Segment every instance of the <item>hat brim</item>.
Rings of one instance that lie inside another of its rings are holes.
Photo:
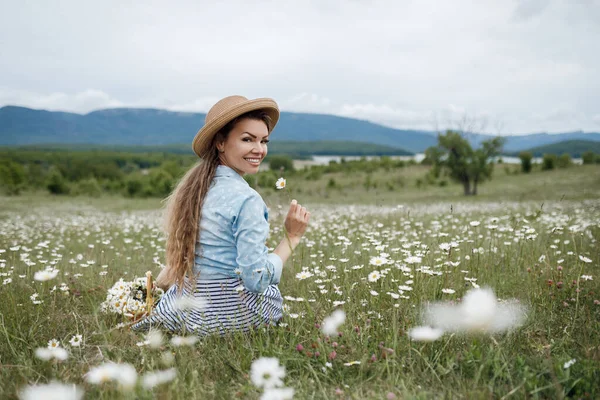
[[[266,98],[258,98],[238,104],[228,109],[205,125],[198,131],[193,140],[192,145],[193,151],[201,158],[205,157],[211,149],[212,142],[215,135],[229,122],[239,116],[248,112],[258,110],[263,110],[269,115],[271,122],[269,133],[273,130],[279,119],[280,112],[278,106],[273,100]]]

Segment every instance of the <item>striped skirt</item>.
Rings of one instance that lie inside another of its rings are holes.
[[[247,331],[254,327],[265,324],[272,325],[281,319],[283,310],[283,299],[277,285],[271,285],[262,293],[254,293],[247,290],[239,278],[225,278],[216,280],[197,280],[195,290],[192,294],[188,289],[184,289],[182,294],[178,294],[176,285],[172,286],[162,297],[150,315],[132,326],[132,330],[141,331],[146,331],[152,328],[165,329],[177,333],[204,335],[217,334],[223,335],[233,331]]]

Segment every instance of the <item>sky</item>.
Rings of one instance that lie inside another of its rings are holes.
[[[22,0],[0,2],[0,106],[17,105],[31,108],[85,113],[98,109],[120,107],[145,107],[205,112],[220,98],[237,93],[249,98],[272,97],[283,111],[322,113],[362,119],[397,128],[434,130],[466,127],[490,134],[502,135],[544,132],[600,131],[600,0],[242,0],[204,1]]]

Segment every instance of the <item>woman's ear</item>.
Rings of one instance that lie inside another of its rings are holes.
[[[224,143],[222,142],[217,142],[216,144],[217,150],[221,153],[225,152],[224,151]]]

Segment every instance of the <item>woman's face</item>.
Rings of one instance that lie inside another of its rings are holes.
[[[267,154],[267,146],[269,133],[267,126],[263,121],[245,118],[237,122],[225,141],[217,144],[221,164],[225,165],[237,171],[241,175],[258,173],[260,164]]]

